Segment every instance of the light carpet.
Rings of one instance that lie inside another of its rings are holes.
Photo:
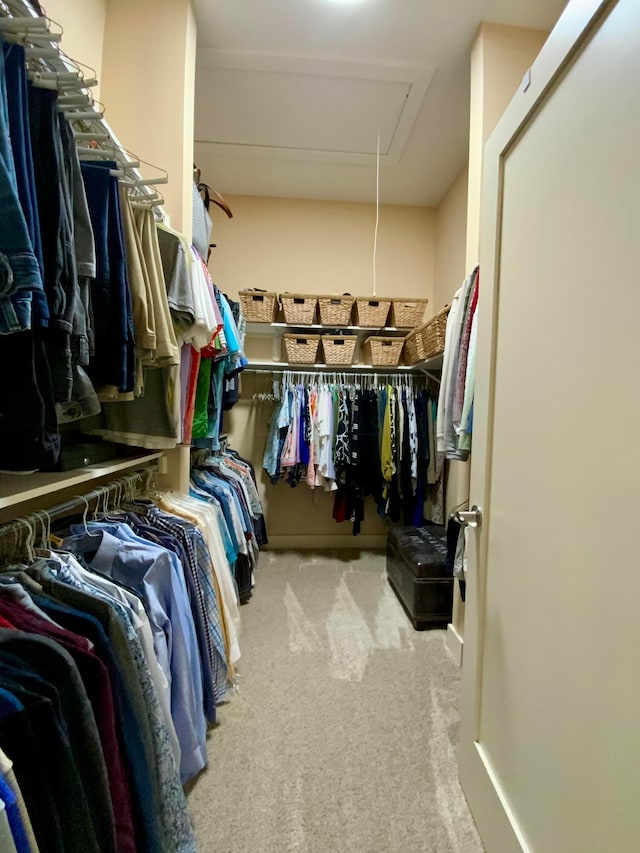
[[[243,608],[242,656],[238,690],[219,711],[219,724],[209,737],[209,769],[200,777],[189,797],[200,853],[414,853],[480,853],[483,849],[457,778],[456,752],[460,672],[445,646],[445,631],[415,632],[385,578],[383,554],[367,552],[317,556],[290,552],[262,554],[252,603]]]

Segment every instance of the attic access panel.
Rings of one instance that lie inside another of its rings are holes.
[[[196,142],[212,144],[221,154],[350,163],[370,163],[375,154],[378,128],[382,161],[393,165],[399,159],[433,74],[433,69],[393,65],[385,65],[223,52],[203,48],[199,51],[196,84]]]

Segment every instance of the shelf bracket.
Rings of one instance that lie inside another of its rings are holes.
[[[278,329],[275,329],[272,335],[272,358],[274,362],[279,362],[281,358],[282,336],[282,331]]]

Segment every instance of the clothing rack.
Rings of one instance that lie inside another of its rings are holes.
[[[28,553],[32,554],[40,532],[40,542],[43,546],[49,538],[53,521],[78,512],[82,510],[85,521],[92,502],[96,501],[96,508],[119,507],[123,501],[130,501],[141,495],[151,492],[154,476],[158,469],[157,464],[152,464],[96,488],[82,495],[76,495],[68,501],[44,510],[39,510],[15,519],[0,526],[0,554],[4,554],[5,540],[13,540],[8,542],[9,548],[26,547]]]
[[[58,44],[63,34],[51,31],[52,19],[40,16],[36,7],[28,0],[0,0],[0,33],[4,39],[25,46],[30,78],[35,86],[59,91],[60,97],[59,105],[72,125],[76,142],[88,142],[92,147],[77,147],[80,158],[103,158],[115,160],[118,166],[116,173],[122,182],[130,188],[132,201],[153,206],[161,219],[165,216],[160,206],[164,199],[152,187],[168,182],[168,174],[159,167],[153,167],[164,174],[160,177],[145,179],[139,170],[141,161],[123,147],[96,104],[91,94],[91,88],[96,85],[95,70],[76,62],[61,51]],[[15,19],[15,27],[10,24],[8,19]],[[85,70],[91,71],[91,76],[85,76]]]
[[[227,434],[224,434],[219,437],[219,449],[213,450],[202,448],[192,447],[190,455],[190,464],[192,469],[204,466],[213,458],[225,454],[229,447],[229,438]]]
[[[355,365],[355,370],[350,366],[315,364],[310,371],[301,371],[307,373],[315,373],[319,375],[326,373],[333,373],[337,372],[352,376],[365,376],[369,377],[406,374],[416,375],[410,367],[403,365],[391,366],[382,371],[378,368],[365,365]],[[255,367],[248,366],[243,369],[243,374],[263,374],[276,375],[289,372],[300,372],[300,369],[293,368],[285,364],[274,364],[273,367],[269,366]]]
[[[375,388],[382,384],[390,384],[397,385],[401,384],[413,386],[417,382],[424,380],[425,376],[420,374],[410,374],[406,371],[400,372],[392,368],[385,372],[375,371],[370,372],[342,371],[335,368],[330,369],[298,370],[290,370],[247,368],[243,369],[243,374],[265,375],[281,377],[282,383],[305,383],[309,382],[323,384],[327,382],[337,384],[360,384],[368,388]]]

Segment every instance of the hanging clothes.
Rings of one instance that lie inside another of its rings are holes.
[[[477,337],[479,285],[479,270],[477,266],[454,296],[447,320],[441,387],[439,396],[437,426],[437,451],[445,454],[447,459],[465,461],[469,456],[471,444],[473,402],[475,387],[475,372]]]
[[[304,482],[307,486],[335,492],[333,518],[338,522],[351,521],[355,536],[361,531],[366,497],[372,496],[381,515],[393,521],[420,524],[432,514],[431,506],[441,503],[430,493],[443,491],[443,469],[437,479],[434,470],[430,478],[431,448],[435,426],[435,399],[424,389],[414,387],[411,381],[397,379],[396,383],[374,388],[363,388],[318,376],[306,385],[285,375],[281,399],[276,404],[270,424],[262,463],[273,485],[284,479],[292,487]]]
[[[196,849],[182,785],[200,772],[207,764],[206,728],[215,721],[217,705],[226,698],[240,655],[240,606],[245,572],[251,589],[254,585],[259,540],[266,542],[263,512],[252,467],[229,449],[195,470],[191,496],[168,493],[135,500],[90,520],[66,522],[59,549],[45,548],[0,568],[0,796],[6,811],[5,836],[21,850],[192,853]]]
[[[58,425],[95,417],[79,428],[116,442],[151,449],[169,449],[195,438],[202,447],[217,449],[223,410],[231,408],[239,397],[239,373],[247,363],[243,351],[245,324],[238,304],[223,297],[213,284],[203,257],[184,237],[157,220],[151,206],[138,204],[129,184],[119,182],[115,160],[78,158],[72,127],[58,104],[58,92],[39,88],[27,80],[25,50],[21,45],[2,44],[0,63],[0,99],[7,106],[0,118],[1,182],[4,215],[0,224],[0,358],[15,366],[0,407],[0,470],[31,470],[54,467],[59,460],[61,440]],[[197,240],[206,250],[210,221],[194,185],[194,217],[199,214]],[[200,369],[210,382],[198,383]]]
[[[192,444],[197,447],[217,452],[220,447],[220,436],[224,411],[232,408],[239,396],[238,375],[248,363],[243,351],[244,331],[246,324],[238,303],[229,300],[212,282],[205,267],[201,265],[207,276],[207,283],[217,309],[216,315],[221,319],[217,322],[207,347],[202,349],[197,385],[193,407],[192,430]]]

